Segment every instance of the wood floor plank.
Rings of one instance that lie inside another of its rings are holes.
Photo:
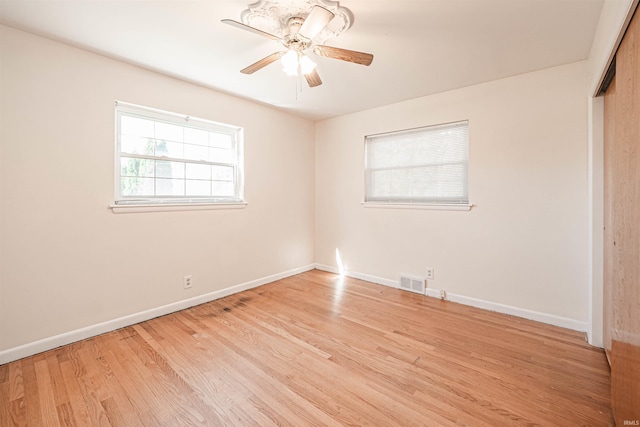
[[[612,426],[609,396],[610,377],[603,351],[589,346],[581,333],[486,311],[314,270],[205,304],[115,331],[0,367],[0,425],[155,426],[247,426],[367,425],[378,426],[562,426],[567,425]]]
[[[9,399],[10,393],[10,385],[8,379],[8,374],[9,364],[5,365],[2,365],[6,368],[0,370],[0,403],[7,402],[0,406],[0,425],[15,425],[16,423],[11,420],[10,410],[11,400]]]
[[[0,407],[0,425],[5,426],[26,426],[26,414],[24,400],[24,386],[21,364],[19,361],[4,365],[6,374],[4,382],[0,381],[0,402],[4,401],[8,401],[8,405]]]
[[[38,395],[41,411],[41,417],[42,425],[46,427],[52,426],[50,427],[60,426],[55,399],[55,391],[52,384],[52,378],[47,363],[46,359],[35,362],[34,366],[38,389]]]
[[[79,370],[70,357],[60,364],[60,368],[65,384],[69,398],[69,403],[72,409],[75,420],[78,426],[89,425],[96,425],[95,420],[92,420],[89,414],[83,393],[78,382],[78,374],[83,371]],[[75,346],[69,346],[70,351],[75,351]],[[75,353],[72,359],[76,358]]]
[[[26,417],[26,425],[32,426],[37,426],[42,425],[41,416],[41,411],[39,397],[39,386],[36,375],[35,366],[35,362],[37,359],[37,354],[36,356],[25,358],[15,363],[20,363],[23,375],[24,391],[24,402]],[[2,405],[6,404],[2,401]]]
[[[0,386],[9,380],[9,374],[10,364],[6,364],[4,365],[0,365]]]

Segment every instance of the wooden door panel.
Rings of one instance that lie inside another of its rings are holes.
[[[636,13],[629,26],[616,55],[616,75],[605,97],[605,166],[604,295],[604,339],[611,365],[611,389],[613,413],[618,426],[640,425],[640,17]]]

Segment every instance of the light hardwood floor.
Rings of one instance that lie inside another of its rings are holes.
[[[314,270],[242,293],[0,366],[0,425],[153,426],[224,425],[295,426],[319,425],[434,426],[464,425],[473,426],[606,426],[612,423],[609,398],[609,372],[603,351],[589,346],[580,333],[439,300]]]

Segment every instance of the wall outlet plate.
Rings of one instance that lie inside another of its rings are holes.
[[[434,278],[434,268],[432,267],[427,267],[426,270],[426,279],[429,280],[433,280]]]
[[[184,289],[188,289],[192,288],[192,277],[191,275],[187,275],[183,277],[183,287]]]

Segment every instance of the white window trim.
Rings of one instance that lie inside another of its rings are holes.
[[[109,207],[115,213],[124,213],[166,211],[201,210],[232,209],[242,209],[248,205],[244,198],[244,150],[243,131],[241,127],[220,123],[209,120],[171,112],[119,101],[115,101],[115,136],[116,140],[115,149],[115,200]],[[137,199],[133,198],[122,198],[120,192],[119,172],[120,164],[119,119],[120,111],[146,118],[152,118],[166,121],[168,117],[172,118],[174,123],[180,124],[185,122],[202,124],[204,128],[208,128],[212,130],[220,130],[226,133],[233,129],[237,137],[236,146],[238,161],[235,181],[237,198],[175,197],[156,198],[150,197]]]
[[[469,211],[474,205],[470,203],[468,204],[435,204],[413,203],[395,203],[373,202],[361,202],[362,206],[366,208],[375,208],[398,209],[407,209],[430,210],[460,211]]]
[[[162,204],[151,203],[143,204],[113,204],[108,207],[114,212],[112,213],[133,213],[156,212],[184,211],[205,210],[234,209],[243,209],[247,206],[247,202],[221,203],[210,203],[184,203]]]

